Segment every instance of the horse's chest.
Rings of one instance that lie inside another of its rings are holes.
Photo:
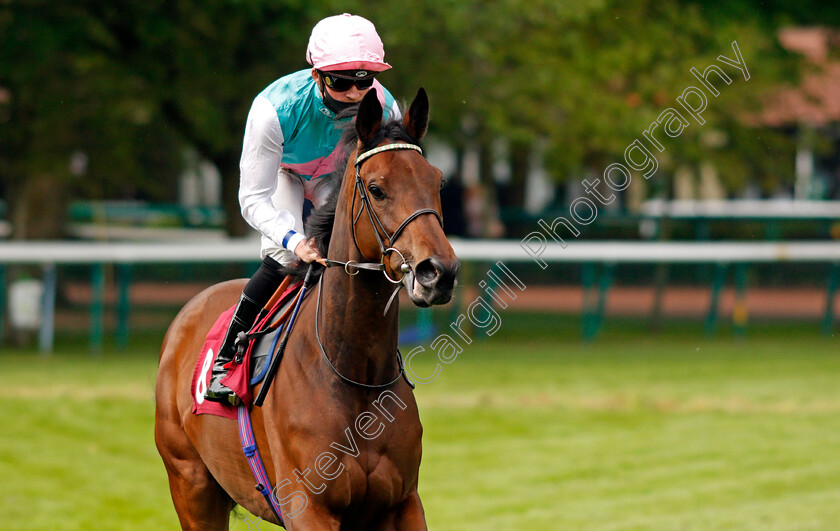
[[[407,437],[405,432],[391,433],[389,437],[382,436],[376,439],[362,437],[354,430],[347,428],[329,444],[329,452],[320,454],[321,463],[316,460],[316,466],[332,462],[330,453],[337,459],[332,468],[333,472],[342,472],[354,491],[360,490],[378,495],[382,493],[388,494],[392,492],[395,484],[401,484],[406,480],[411,481],[417,474],[420,459],[420,437]]]
[[[348,407],[340,405],[336,397],[309,400],[282,411],[277,417],[285,420],[278,426],[286,435],[283,439],[290,461],[285,465],[292,474],[296,468],[301,474],[308,474],[306,487],[314,502],[322,504],[337,512],[353,507],[358,508],[375,506],[383,510],[396,505],[416,486],[420,462],[422,429],[416,405],[410,392],[388,389],[380,393],[361,407]]]
[[[320,448],[320,453],[309,455],[306,460],[310,463],[313,477],[323,481],[325,504],[340,509],[354,507],[392,507],[399,503],[416,484],[420,461],[420,431],[411,424],[400,426],[389,426],[380,431],[374,423],[353,423],[342,430],[331,431],[329,439],[319,437],[321,443],[310,446]]]
[[[416,483],[416,472],[400,465],[400,461],[386,455],[366,456],[362,459],[355,462],[356,466],[348,466],[348,491],[342,496],[347,507],[377,507],[384,508],[396,506],[404,497],[407,491],[407,486]]]

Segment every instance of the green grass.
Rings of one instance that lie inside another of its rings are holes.
[[[835,529],[840,517],[840,363],[836,340],[792,328],[751,330],[746,340],[704,338],[692,329],[676,329],[657,337],[613,327],[597,342],[584,345],[574,333],[536,335],[509,331],[494,340],[474,341],[452,364],[442,365],[438,379],[416,390],[425,432],[420,488],[430,529],[592,530],[677,529],[718,530]],[[153,443],[153,390],[157,346],[134,346],[126,353],[107,352],[97,357],[61,351],[46,359],[27,351],[1,351],[2,385],[7,397],[0,412],[0,505],[3,530],[120,530],[177,529],[164,470]],[[431,374],[434,368],[429,350],[412,362],[417,374]],[[241,521],[233,528],[248,529]]]

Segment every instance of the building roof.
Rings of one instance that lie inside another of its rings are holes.
[[[821,126],[833,122],[840,122],[840,62],[829,59],[829,51],[840,39],[840,34],[835,30],[824,28],[787,28],[780,32],[779,39],[782,46],[789,50],[803,54],[813,66],[813,71],[804,74],[798,86],[780,89],[771,96],[759,116],[759,121],[767,125],[778,126],[804,123],[816,126]]]

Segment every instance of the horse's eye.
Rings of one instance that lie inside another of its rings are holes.
[[[440,191],[441,189],[442,191],[446,184],[446,179],[444,178],[442,178],[440,184]]]
[[[387,196],[381,188],[374,184],[369,184],[368,189],[373,198],[377,200],[382,200]]]

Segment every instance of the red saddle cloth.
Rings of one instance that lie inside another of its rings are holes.
[[[199,355],[198,360],[191,383],[191,394],[193,401],[193,414],[212,414],[234,419],[238,418],[235,407],[204,399],[204,394],[211,379],[211,371],[217,354],[235,309],[235,305],[221,314],[209,331]],[[242,368],[247,367],[244,361],[235,368]],[[237,396],[243,397],[239,393],[243,390],[234,390]]]
[[[212,368],[216,357],[235,309],[235,305],[221,314],[209,331],[199,354],[190,389],[193,402],[192,414],[211,414],[234,419],[238,418],[236,407],[204,399],[204,394],[211,379]],[[233,391],[242,401],[246,405],[250,405],[253,399],[250,383],[250,375],[251,359],[253,348],[250,344],[243,357],[242,363],[233,363],[231,368],[221,382]],[[272,311],[258,324],[258,328],[262,328],[268,325],[275,316],[277,309],[289,300],[289,296],[300,288],[302,283],[298,282],[288,288],[281,296]]]

